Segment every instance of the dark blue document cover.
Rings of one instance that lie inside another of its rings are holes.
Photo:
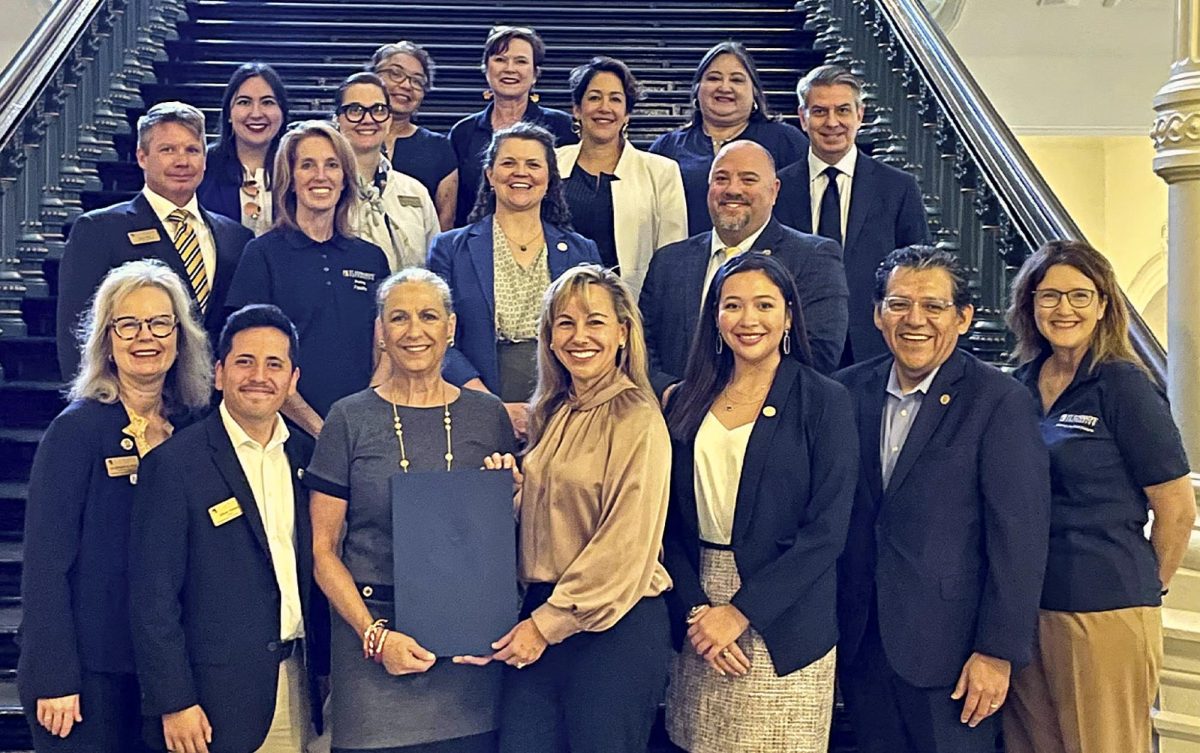
[[[466,470],[462,471],[397,473],[390,478],[393,528],[395,612],[394,628],[413,637],[418,643],[441,658],[459,655],[491,655],[491,643],[505,634],[517,621],[516,531],[513,514],[513,480],[510,471]]]

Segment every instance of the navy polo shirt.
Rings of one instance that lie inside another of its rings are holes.
[[[458,161],[459,185],[455,227],[467,225],[467,218],[474,205],[483,173],[482,161],[493,134],[491,120],[494,104],[490,103],[481,112],[465,117],[453,126],[449,137]],[[555,136],[557,146],[570,145],[578,142],[578,137],[573,133],[571,116],[564,112],[529,102],[522,120],[541,126]]]
[[[713,229],[707,203],[709,173],[715,156],[712,140],[699,125],[690,125],[661,135],[649,146],[649,151],[671,158],[679,164],[683,180],[688,217],[688,237]],[[807,157],[809,142],[803,131],[787,123],[762,119],[752,120],[735,140],[750,140],[762,145],[772,156],[778,170],[796,161]]]
[[[276,304],[293,322],[299,335],[299,393],[320,416],[325,417],[334,401],[368,387],[372,369],[376,287],[390,272],[383,250],[368,242],[335,234],[331,240],[318,243],[294,228],[278,227],[247,243],[226,300],[230,311],[251,303]]]
[[[1143,488],[1179,478],[1190,471],[1180,435],[1171,416],[1166,396],[1138,366],[1125,361],[1106,361],[1091,369],[1092,353],[1087,353],[1071,383],[1041,420],[1041,431],[1051,458],[1052,507],[1048,563],[1041,604],[1042,609],[1075,612],[1090,612],[1161,604],[1157,557],[1143,531],[1148,519],[1149,502]],[[1040,411],[1041,400],[1036,381],[1047,354],[1018,369],[1015,375],[1032,391]]]

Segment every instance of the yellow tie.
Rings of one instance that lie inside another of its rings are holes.
[[[191,216],[190,212],[180,208],[172,211],[168,216],[169,221],[176,223],[176,228],[173,238],[173,243],[182,260],[201,315],[205,313],[210,291],[198,237],[189,220]]]

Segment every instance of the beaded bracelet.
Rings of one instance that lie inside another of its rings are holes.
[[[364,658],[369,659],[375,659],[383,644],[382,636],[386,634],[386,627],[388,620],[380,618],[374,621],[369,627],[364,630],[363,637],[363,648]]]

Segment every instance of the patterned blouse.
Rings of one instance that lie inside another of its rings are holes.
[[[510,249],[509,242],[498,222],[493,222],[493,251],[496,330],[498,339],[513,342],[535,340],[538,334],[538,320],[542,298],[551,281],[548,266],[546,247],[543,241],[537,255],[527,268],[523,268],[516,262]]]

